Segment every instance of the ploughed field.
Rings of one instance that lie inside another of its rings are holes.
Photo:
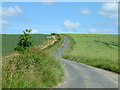
[[[86,64],[100,68],[111,71],[118,73],[120,73],[120,70],[118,68],[118,48],[120,45],[119,43],[118,45],[118,35],[97,35],[83,34],[85,35],[81,34],[69,34],[67,35],[70,40],[71,41],[69,46],[68,48],[62,55],[64,58],[72,60]]]

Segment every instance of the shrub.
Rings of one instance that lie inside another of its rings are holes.
[[[31,31],[33,30],[30,29],[28,30],[27,28],[26,30],[22,32],[25,33],[19,37],[19,42],[18,42],[16,47],[13,49],[19,52],[20,53],[24,53],[24,49],[25,50],[31,46],[32,46],[33,41],[30,41],[31,37],[32,36],[29,36]]]
[[[51,33],[51,35],[56,35],[56,33]]]

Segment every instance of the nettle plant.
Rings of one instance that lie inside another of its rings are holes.
[[[19,52],[20,53],[24,53],[25,50],[29,48],[29,47],[33,45],[33,41],[29,40],[31,39],[30,32],[33,30],[29,29],[30,30],[26,29],[27,30],[23,31],[24,34],[19,37],[19,42],[18,42],[16,47],[13,49]]]

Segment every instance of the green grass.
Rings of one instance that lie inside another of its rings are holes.
[[[11,53],[15,52],[14,49],[16,47],[18,40],[19,42],[19,36],[21,35],[15,34],[2,34],[2,56],[5,56],[10,54]],[[34,34],[32,35],[31,35],[33,42],[34,40],[33,46],[38,46],[39,45],[46,44],[47,39],[48,40],[47,36],[49,35],[38,34]]]
[[[46,51],[50,53],[54,53],[60,48],[61,48],[64,43],[64,39],[61,35],[60,37],[60,40],[57,40],[53,45],[49,46],[47,46],[49,47],[45,49]]]
[[[64,42],[63,38],[55,43],[57,45],[52,45],[52,46],[47,48],[43,50],[41,50],[37,48],[30,48],[29,50],[25,51],[25,53],[18,56],[12,56],[8,58],[4,58],[3,60],[2,75],[2,87],[5,88],[44,88],[53,87],[57,85],[58,85],[58,83],[62,82],[62,77],[64,74],[63,69],[61,65],[61,62],[55,58],[54,54],[55,50],[57,50],[61,47]]]
[[[120,73],[120,70],[118,68],[118,48],[120,45],[118,43],[118,36],[116,35],[93,35],[85,34],[87,35],[77,34],[71,34],[67,35],[70,40],[71,41],[69,46],[67,50],[61,55],[65,58],[79,62],[87,64],[93,66],[107,70],[112,71],[118,73]]]
[[[32,49],[34,50],[26,51],[24,55],[16,56],[9,58],[3,61],[3,73],[2,71],[3,77],[3,82],[2,84],[3,88],[40,88],[51,87],[56,86],[59,82],[63,81],[62,80],[61,76],[62,78],[63,72],[61,66],[60,61],[59,61],[52,55],[46,53],[48,52],[44,52],[36,49],[37,50]]]

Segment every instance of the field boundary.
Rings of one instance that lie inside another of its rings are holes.
[[[33,48],[40,48],[38,49],[43,50],[49,47],[49,46],[53,46],[51,45],[55,44],[56,41],[59,41],[55,38],[57,37],[52,35],[51,37],[53,38],[52,42],[48,40],[48,41],[47,45],[43,47],[39,47],[39,45],[32,47]],[[0,59],[8,58],[14,56],[21,55],[17,52],[14,52],[9,55],[5,56],[1,58]]]

